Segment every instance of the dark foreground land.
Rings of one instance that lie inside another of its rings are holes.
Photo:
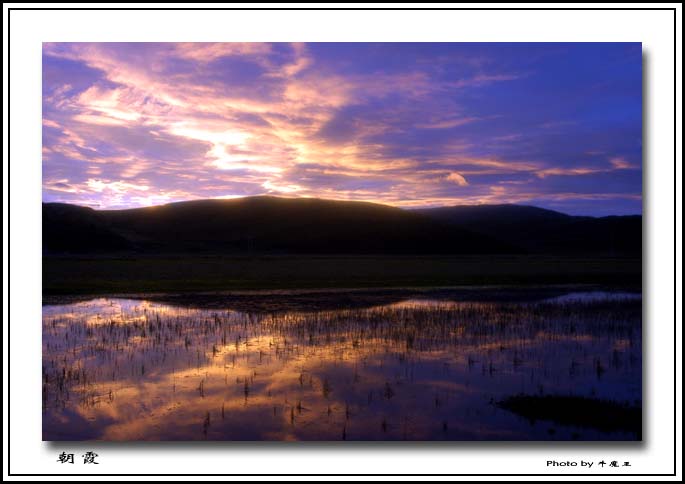
[[[301,255],[279,256],[242,256],[154,255],[93,256],[44,256],[43,261],[43,295],[171,292],[273,289],[402,287],[427,287],[477,285],[575,284],[602,284],[639,289],[641,282],[641,259],[636,257],[596,257],[529,255],[415,256],[352,255],[348,256],[311,256]]]
[[[637,440],[642,440],[642,409],[640,405],[633,405],[605,400],[574,396],[548,395],[544,396],[526,395],[516,395],[499,402],[498,406],[524,417],[532,421],[544,420],[554,422],[558,424],[597,429],[604,432],[614,432],[621,431],[633,433]]]
[[[600,284],[639,287],[641,282],[641,216],[584,218],[535,207],[512,205],[461,206],[415,211],[371,203],[313,199],[288,199],[273,197],[250,197],[233,200],[203,200],[124,210],[98,210],[66,204],[43,204],[43,289],[44,295],[171,292],[225,291],[232,290],[430,287],[488,285]]]

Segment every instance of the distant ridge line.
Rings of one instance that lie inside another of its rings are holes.
[[[463,205],[423,209],[406,209],[370,202],[266,196],[240,198],[193,200],[139,208],[97,210],[92,208],[61,203],[43,203],[43,253],[106,253],[129,252],[139,253],[300,254],[515,254],[519,253],[633,255],[641,253],[642,219],[641,215],[598,217],[575,216],[533,206],[508,204],[488,205]]]

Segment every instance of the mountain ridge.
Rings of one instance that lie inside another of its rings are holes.
[[[572,215],[532,206],[510,204],[490,205],[467,205],[409,210],[371,202],[341,201],[316,198],[289,198],[270,196],[258,196],[230,199],[211,199],[177,202],[141,208],[97,210],[82,206],[60,203],[43,203],[43,246],[46,253],[169,252],[252,254],[263,253],[334,253],[451,254],[587,252],[598,253],[637,253],[641,248],[641,216],[586,217]]]

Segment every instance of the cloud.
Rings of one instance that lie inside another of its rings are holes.
[[[478,119],[480,118],[471,117],[467,118],[459,118],[445,119],[438,121],[426,123],[420,123],[416,125],[418,128],[429,129],[448,129],[460,126],[480,120]]]
[[[230,197],[272,193],[372,201],[409,206],[496,200],[535,195],[554,179],[559,193],[572,193],[570,180],[608,173],[639,172],[641,147],[630,140],[640,130],[623,121],[598,128],[589,125],[599,116],[593,111],[585,126],[576,108],[559,109],[574,90],[569,86],[556,104],[540,102],[539,97],[557,85],[535,74],[546,69],[532,60],[517,65],[509,55],[497,54],[501,46],[445,44],[163,43],[44,43],[43,48],[43,141],[44,199],[104,206],[132,206],[155,201]],[[635,189],[634,176],[619,179]],[[591,99],[600,107],[607,94]]]
[[[536,175],[541,178],[544,178],[548,176],[567,176],[584,175],[606,173],[617,170],[622,170],[635,169],[635,166],[622,157],[613,157],[609,159],[610,167],[603,166],[589,167],[582,167],[562,168],[556,167],[543,169],[536,172]]]
[[[448,86],[454,88],[476,87],[485,86],[497,82],[517,80],[521,77],[520,75],[510,74],[496,74],[492,75],[480,74],[473,77],[458,80],[453,82],[447,83]]]
[[[550,176],[565,176],[584,175],[601,172],[606,170],[590,168],[586,168],[580,167],[578,168],[549,168],[537,171],[536,174],[539,178],[544,178]]]
[[[228,43],[181,43],[173,44],[173,48],[177,57],[203,62],[210,62],[223,57],[243,56],[254,57],[260,57],[268,55],[271,51],[271,45],[267,43],[249,43],[232,42]]]
[[[621,157],[614,157],[609,160],[609,161],[613,168],[616,169],[634,169],[635,167],[634,165],[625,160],[625,158]]]
[[[456,172],[452,172],[447,176],[447,180],[455,183],[460,186],[467,186],[468,184],[467,180],[460,174]]]
[[[131,191],[148,191],[150,186],[144,185],[138,185],[122,181],[109,182],[97,179],[87,179],[86,185],[91,191],[99,193],[107,191],[110,191],[114,193],[125,193]]]

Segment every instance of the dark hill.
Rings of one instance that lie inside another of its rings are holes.
[[[42,205],[42,229],[43,251],[47,253],[80,252],[106,252],[128,250],[133,247],[128,240],[107,227],[102,221],[99,213],[89,208],[66,204],[56,203],[50,203]]]
[[[61,204],[43,204],[44,250],[71,252],[123,251],[195,253],[338,253],[361,254],[367,253],[422,254],[510,253],[519,251],[515,246],[421,214],[379,204],[311,199],[289,199],[273,197],[250,197],[241,199],[191,201],[137,209],[99,211]]]
[[[467,206],[460,206],[415,210],[419,213],[473,232],[504,240],[531,253],[634,255],[640,255],[642,246],[642,217],[638,215],[601,217],[572,216],[558,212],[531,206],[513,205],[481,205]]]

